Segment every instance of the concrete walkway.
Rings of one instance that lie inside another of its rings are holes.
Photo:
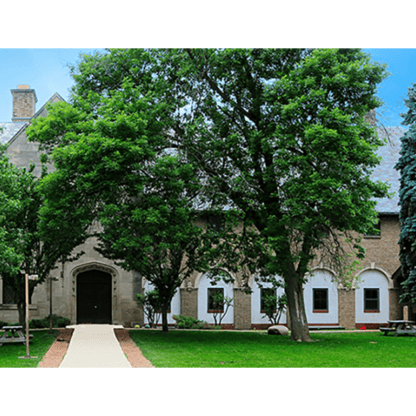
[[[124,328],[120,325],[106,325],[87,324],[83,325],[76,325],[66,327],[75,329],[66,354],[59,368],[132,368],[124,354],[114,333],[114,328]]]

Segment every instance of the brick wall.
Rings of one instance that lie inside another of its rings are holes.
[[[182,288],[180,293],[181,297],[181,314],[185,316],[189,316],[198,319],[198,289],[194,288]]]
[[[389,291],[389,319],[392,320],[399,320],[403,319],[403,309],[401,305],[399,304],[400,288],[390,288]]]
[[[382,216],[381,220],[380,237],[363,237],[362,244],[366,251],[365,259],[361,262],[361,266],[365,267],[369,267],[371,263],[375,263],[375,267],[380,267],[387,271],[391,276],[397,270],[400,265],[399,256],[399,247],[398,243],[400,230],[400,226],[398,216]]]
[[[339,288],[338,291],[338,307],[339,325],[347,329],[351,329],[355,328],[355,289]]]

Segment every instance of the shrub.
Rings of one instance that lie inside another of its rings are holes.
[[[204,321],[202,321],[192,317],[180,315],[176,315],[172,317],[176,322],[176,324],[177,328],[184,329],[199,329],[206,328],[208,324]]]
[[[50,315],[48,315],[48,316],[42,319],[32,319],[29,323],[29,328],[35,329],[38,328],[49,328],[50,324]],[[70,320],[67,318],[58,316],[54,314],[52,316],[52,326],[56,328],[61,328],[70,325]]]
[[[287,307],[287,299],[286,294],[280,295],[282,296],[277,296],[275,289],[273,294],[265,293],[264,298],[264,313],[265,313],[264,317],[268,317],[272,325],[278,325],[281,317],[283,313]]]
[[[214,319],[214,327],[221,326],[222,319],[223,319],[227,313],[234,299],[226,296],[221,292],[217,292],[212,295],[213,305],[214,311],[212,315]]]
[[[155,288],[155,290],[147,292],[144,294],[136,294],[136,301],[138,305],[143,307],[144,312],[147,318],[149,327],[156,327],[160,317],[161,302],[160,301],[158,292]]]
[[[4,326],[10,326],[8,323],[0,320],[0,329]]]

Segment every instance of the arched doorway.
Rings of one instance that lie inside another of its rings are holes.
[[[367,269],[360,273],[360,280],[355,291],[356,299],[356,309],[355,313],[357,326],[366,324],[368,328],[377,328],[377,326],[369,326],[376,324],[385,324],[389,319],[390,308],[389,305],[389,293],[390,281],[386,274],[380,270],[374,269]]]
[[[110,274],[99,270],[92,270],[77,274],[77,323],[112,324],[112,302],[111,298],[112,278]]]

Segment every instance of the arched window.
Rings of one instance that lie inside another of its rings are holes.
[[[339,319],[338,314],[338,284],[333,278],[333,274],[327,270],[319,269],[312,272],[304,286],[304,295],[305,309],[309,325],[320,324],[337,324]]]
[[[254,279],[251,287],[252,291],[251,298],[251,324],[270,324],[269,317],[265,316],[264,309],[264,301],[265,295],[271,291],[275,290],[278,297],[282,296],[284,293],[284,288],[273,289],[272,284],[267,282],[262,282],[259,284]],[[285,311],[279,320],[279,324],[287,324]]]
[[[198,282],[198,319],[205,321],[210,324],[214,324],[214,319],[213,315],[218,308],[212,301],[215,293],[221,292],[226,298],[233,298],[234,296],[232,283],[225,283],[223,279],[217,281],[215,285],[212,283],[212,279],[205,273]],[[233,302],[222,320],[222,324],[234,324],[234,313]]]
[[[386,323],[389,318],[389,281],[386,275],[380,271],[375,269],[370,270],[366,270],[359,275],[359,281],[356,286],[355,294],[356,298],[356,323],[377,323],[375,324]]]
[[[174,315],[179,315],[181,311],[180,308],[180,289],[178,288],[175,293],[173,297],[171,302],[170,309],[168,312],[168,324],[175,324],[176,322],[173,318]],[[145,281],[144,285],[144,289],[143,293],[148,292],[154,290],[154,286],[149,282]],[[145,315],[144,319],[144,323],[147,324],[147,318]],[[161,324],[161,319],[160,317],[158,324]]]

